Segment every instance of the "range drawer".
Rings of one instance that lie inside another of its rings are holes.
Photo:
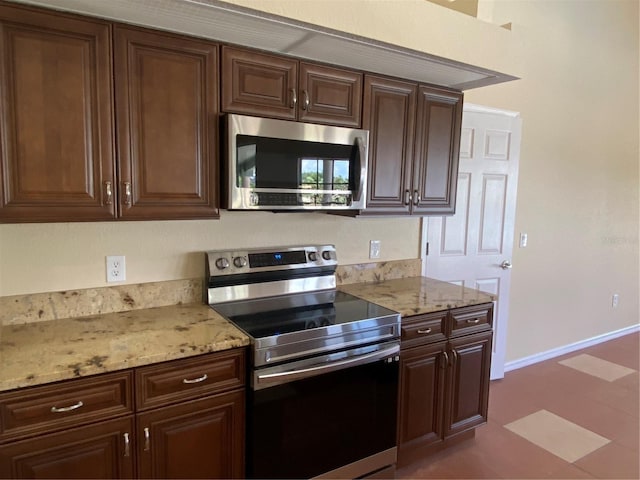
[[[245,370],[245,349],[235,349],[230,351],[208,354],[183,360],[172,361],[135,369],[136,399],[137,410],[143,410],[197,398],[207,395],[219,393],[244,386],[246,377]]]
[[[401,344],[402,348],[407,348],[419,345],[442,341],[446,339],[446,327],[447,311],[420,315],[402,318],[401,331]]]
[[[485,304],[459,308],[451,310],[450,330],[448,334],[451,337],[455,337],[488,330],[492,329],[493,313],[493,302]]]
[[[50,432],[133,412],[132,387],[132,373],[128,371],[77,379],[41,386],[23,389],[0,394],[0,444],[20,437]]]

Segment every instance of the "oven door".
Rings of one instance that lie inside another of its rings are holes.
[[[249,390],[247,429],[247,475],[251,478],[310,478],[329,473],[333,476],[355,478],[396,463],[396,415],[399,368],[398,359],[399,343],[395,341],[332,354],[284,365],[258,370],[253,375],[254,388]]]

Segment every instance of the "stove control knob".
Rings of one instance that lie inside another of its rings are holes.
[[[229,262],[226,258],[220,257],[222,258],[218,258],[215,263],[216,267],[220,270],[223,270],[229,267]]]
[[[245,257],[235,257],[233,261],[234,265],[239,268],[241,268],[247,265],[247,261]]]
[[[332,252],[327,250],[322,252],[322,258],[325,260],[331,260],[333,255],[332,256]]]
[[[309,261],[316,262],[318,258],[317,252],[313,251],[311,253],[310,251],[308,255]]]

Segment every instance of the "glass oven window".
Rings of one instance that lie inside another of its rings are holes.
[[[248,401],[247,462],[247,475],[251,478],[310,478],[396,446],[396,411],[399,368],[397,362],[388,363],[383,360],[255,391],[250,390]]]

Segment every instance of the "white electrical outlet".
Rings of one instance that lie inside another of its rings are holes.
[[[619,303],[619,295],[617,294],[613,294],[612,297],[612,308],[617,308]]]
[[[125,256],[106,256],[106,272],[107,282],[121,282],[126,280],[126,271]]]
[[[370,243],[369,258],[371,259],[375,259],[380,258],[381,246],[381,241],[377,240],[371,240]]]

